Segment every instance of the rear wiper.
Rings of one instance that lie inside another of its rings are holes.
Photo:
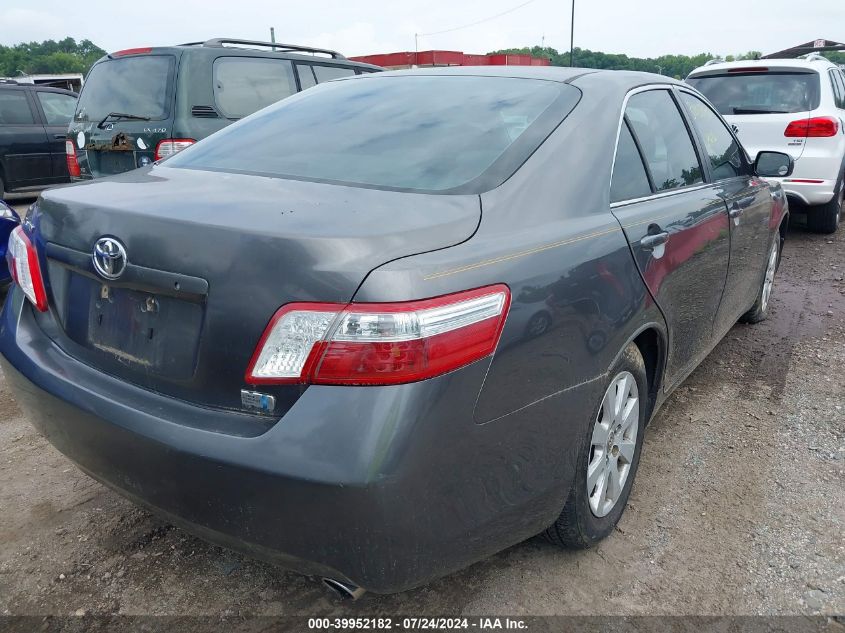
[[[104,129],[104,125],[110,118],[119,119],[125,119],[136,120],[149,121],[151,117],[130,114],[115,112],[111,112],[103,118],[97,125],[97,128]]]
[[[734,114],[776,114],[788,113],[785,111],[767,109],[753,108],[733,107],[732,109]]]

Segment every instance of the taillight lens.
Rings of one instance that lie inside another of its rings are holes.
[[[156,161],[167,157],[177,153],[195,143],[195,139],[167,139],[159,142],[156,147],[154,157]]]
[[[73,177],[77,177],[81,175],[81,171],[77,159],[75,147],[72,140],[66,140],[65,146],[66,150],[66,161],[69,174]]]
[[[831,137],[837,135],[839,128],[839,121],[832,117],[813,117],[815,118],[804,119],[793,121],[789,123],[784,133],[785,137],[798,137],[802,138],[811,137]]]
[[[10,233],[6,257],[13,279],[20,287],[28,299],[35,305],[37,309],[43,312],[48,308],[46,292],[36,250],[23,228],[19,226]]]
[[[383,385],[413,382],[437,376],[459,368],[494,353],[509,309],[510,293],[506,285],[496,285],[425,300],[399,303],[354,303],[347,305],[319,303],[293,303],[279,310],[269,324],[256,350],[245,377],[247,384],[305,383],[347,385]]]

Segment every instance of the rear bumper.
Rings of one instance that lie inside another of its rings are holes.
[[[19,291],[13,290],[0,320],[0,364],[20,404],[35,425],[53,445],[93,477],[204,538],[308,574],[332,577],[381,593],[400,591],[454,571],[542,531],[556,518],[567,495],[583,433],[582,424],[561,419],[561,411],[576,411],[583,394],[576,388],[494,422],[480,425],[473,421],[473,407],[488,365],[485,360],[438,379],[391,387],[310,387],[278,423],[258,437],[241,437],[201,427],[218,414],[119,382],[67,356],[40,331]]]
[[[812,206],[824,204],[828,203],[833,198],[836,184],[836,180],[826,180],[816,183],[795,182],[795,179],[803,178],[794,174],[788,179],[776,179],[781,183],[788,198],[792,201],[797,201],[805,205]]]

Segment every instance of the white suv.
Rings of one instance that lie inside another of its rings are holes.
[[[795,161],[795,169],[791,177],[779,179],[789,199],[807,206],[808,222],[811,230],[832,234],[838,227],[845,188],[845,75],[839,67],[816,53],[795,59],[770,59],[729,62],[711,62],[694,70],[686,80],[706,96],[730,124],[752,157],[760,150],[779,150],[789,153]]]

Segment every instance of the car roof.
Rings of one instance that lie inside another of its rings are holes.
[[[609,70],[573,67],[541,66],[454,66],[452,67],[436,67],[389,71],[376,74],[340,79],[335,81],[357,80],[403,76],[470,76],[532,79],[568,83],[587,75],[607,81],[621,88],[660,83],[665,84],[685,85],[680,81],[659,74],[621,70]]]
[[[0,82],[0,90],[5,89],[15,89],[34,90],[52,92],[69,95],[74,97],[78,97],[77,93],[62,88],[58,88],[51,86],[36,84],[1,81]]]
[[[379,66],[351,60],[336,51],[297,45],[225,38],[217,38],[199,42],[192,42],[174,45],[136,48],[111,52],[101,58],[97,62],[130,57],[180,52],[183,53],[216,56],[222,53],[228,56],[240,56],[285,59],[321,64],[339,65],[377,70],[383,70]]]
[[[740,68],[758,68],[793,69],[797,68],[818,71],[824,71],[830,68],[837,68],[836,64],[825,58],[819,56],[808,59],[797,58],[785,59],[780,58],[752,60],[743,60],[728,62],[721,62],[709,63],[693,70],[689,76],[711,73]]]

